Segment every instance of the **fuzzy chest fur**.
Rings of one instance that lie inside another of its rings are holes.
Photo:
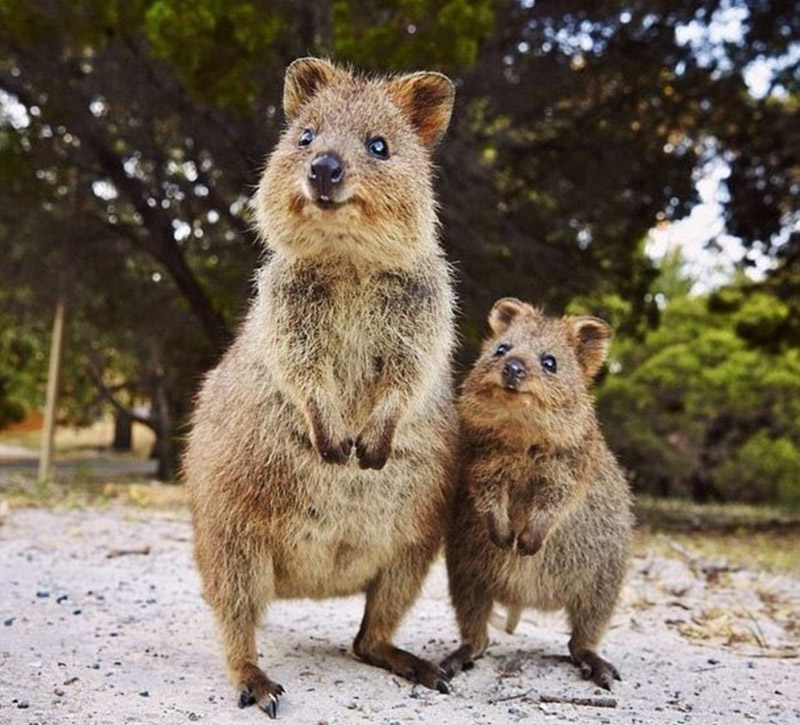
[[[447,268],[442,258],[430,257],[411,269],[380,271],[365,275],[341,263],[274,260],[263,270],[259,301],[269,322],[266,351],[277,379],[285,365],[306,366],[322,376],[321,383],[329,387],[353,426],[362,426],[373,407],[381,385],[413,384],[421,391],[446,374],[453,341],[452,302]],[[422,377],[414,380],[402,380],[404,370],[421,359],[425,360]]]

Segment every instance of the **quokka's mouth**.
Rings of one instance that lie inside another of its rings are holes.
[[[320,197],[313,202],[317,207],[323,210],[328,211],[335,210],[343,206],[348,202],[338,202],[332,199],[328,198],[324,198]]]
[[[324,211],[334,211],[347,205],[348,200],[342,201],[338,201],[328,196],[316,196],[309,201],[318,209],[322,209]]]

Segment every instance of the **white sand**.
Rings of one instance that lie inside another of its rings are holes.
[[[363,599],[281,602],[272,606],[258,638],[265,670],[286,688],[278,719],[290,723],[433,723],[437,724],[574,722],[587,723],[800,723],[800,659],[788,656],[800,647],[800,580],[744,571],[717,577],[692,570],[677,553],[676,558],[638,557],[602,653],[620,669],[624,679],[611,694],[618,704],[612,708],[567,704],[540,704],[539,695],[573,698],[606,698],[610,695],[581,680],[577,670],[565,661],[567,631],[562,617],[527,612],[515,636],[495,630],[489,654],[454,682],[450,696],[430,692],[356,660],[350,646],[360,620]],[[267,723],[267,716],[253,707],[239,711],[224,672],[210,611],[200,597],[198,577],[192,565],[188,516],[127,508],[79,511],[14,510],[0,530],[0,723]],[[397,637],[397,643],[437,661],[456,645],[456,632],[447,596],[443,563],[433,568],[422,596]],[[150,548],[150,553],[106,558],[110,550]]]

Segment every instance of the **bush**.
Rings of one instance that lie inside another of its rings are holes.
[[[800,450],[793,441],[785,437],[772,438],[766,429],[761,429],[747,440],[734,457],[729,459],[716,468],[712,473],[714,483],[727,499],[755,502],[771,500],[786,505],[800,505]]]

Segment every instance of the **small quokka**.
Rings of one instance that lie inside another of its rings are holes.
[[[386,78],[362,77],[320,59],[306,58],[291,63],[285,76],[284,105],[288,126],[269,160],[254,200],[258,228],[271,254],[258,275],[258,291],[235,342],[201,388],[183,466],[193,515],[196,557],[206,597],[214,611],[240,707],[255,703],[274,718],[283,688],[259,667],[255,631],[268,603],[277,598],[318,598],[366,593],[366,610],[353,649],[361,659],[431,688],[448,691],[441,668],[393,645],[394,631],[417,596],[431,562],[441,545],[446,508],[454,483],[457,423],[451,380],[454,302],[449,269],[439,244],[432,181],[432,151],[448,126],[454,99],[454,85],[442,74],[425,72]]]
[[[508,607],[507,631],[513,631],[524,607],[548,610],[566,609],[572,632],[568,650],[585,677],[607,689],[619,675],[616,668],[596,653],[615,606],[628,564],[632,522],[630,488],[600,432],[589,390],[590,383],[604,362],[612,330],[603,320],[592,317],[551,318],[517,299],[505,298],[495,303],[489,317],[491,333],[465,382],[458,405],[462,423],[461,473],[446,537],[446,557],[451,595],[463,644],[441,664],[451,678],[488,648],[487,626],[495,601]]]

